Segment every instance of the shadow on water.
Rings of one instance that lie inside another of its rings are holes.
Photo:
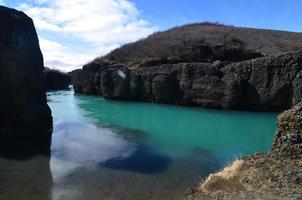
[[[3,138],[3,136],[0,140],[0,157],[17,160],[27,160],[32,158],[38,155],[42,155],[48,157],[50,157],[51,135],[50,133],[48,136],[38,137],[7,137]]]
[[[103,127],[107,127],[111,129],[117,134],[121,137],[128,141],[133,142],[137,144],[145,144],[148,140],[149,136],[147,132],[136,129],[125,128],[123,127],[119,127],[115,125],[108,125],[110,126],[105,126]]]
[[[35,138],[22,138],[18,137],[2,138],[0,140],[0,199],[7,199],[11,200],[28,199],[35,200],[46,199],[46,200],[51,198],[52,179],[49,162],[50,160],[50,156],[51,134],[49,137]]]
[[[158,155],[150,149],[147,148],[142,145],[138,145],[136,150],[131,156],[124,158],[113,158],[106,161],[100,164],[100,166],[107,168],[118,170],[124,170],[142,173],[149,174],[154,174],[164,172],[169,166],[172,162],[172,160],[171,159],[167,157],[162,155]]]

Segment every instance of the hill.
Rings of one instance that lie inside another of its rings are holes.
[[[193,62],[194,61],[212,61],[216,60],[239,61],[264,56],[274,55],[291,51],[295,51],[302,48],[302,33],[298,33],[282,31],[247,28],[237,27],[211,23],[200,23],[198,24],[191,24],[178,27],[165,31],[155,33],[146,38],[130,44],[127,44],[114,50],[106,56],[96,59],[96,61],[111,60],[121,63],[128,64],[131,66],[146,60],[163,59],[167,58]]]

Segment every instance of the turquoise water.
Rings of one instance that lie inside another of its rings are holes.
[[[48,100],[54,116],[54,130],[51,149],[50,169],[53,181],[52,194],[52,199],[111,199],[182,199],[185,189],[196,184],[201,179],[236,158],[257,152],[269,150],[275,130],[276,113],[264,113],[223,111],[144,103],[109,101],[97,96],[74,95],[72,91],[48,92]]]
[[[186,188],[193,186],[210,173],[214,172],[238,157],[261,151],[267,151],[270,147],[275,130],[276,113],[262,113],[223,111],[143,103],[107,101],[100,97],[92,96],[74,95],[73,91],[47,92],[48,101],[54,118],[54,128],[50,150],[46,144],[38,144],[36,140],[29,143],[2,143],[1,153],[0,162],[0,199],[18,200],[22,199],[39,200],[43,199],[56,200],[172,200],[183,199]]]

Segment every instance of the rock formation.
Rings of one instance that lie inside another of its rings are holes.
[[[0,111],[1,115],[0,126],[0,137],[16,136],[18,137],[27,136],[41,137],[45,136],[49,137],[52,126],[52,121],[51,112],[46,101],[46,96],[44,88],[43,71],[43,59],[39,44],[38,38],[32,20],[22,12],[4,7],[0,5],[0,22],[1,24],[0,35],[0,91],[1,95],[0,100]]]
[[[71,83],[71,76],[66,73],[61,72],[57,70],[47,68],[45,66],[44,73],[45,89],[48,90],[64,90],[69,88],[69,84]]]
[[[77,73],[81,71],[81,69],[76,69],[67,73],[67,74],[70,76],[71,80],[70,84],[73,85],[74,85],[73,82],[74,84],[75,77]]]
[[[206,107],[232,109],[263,110],[283,110],[297,103],[301,98],[302,93],[300,77],[302,66],[302,52],[290,53],[275,56],[269,56],[235,63],[225,64],[219,61],[212,63],[197,62],[191,63],[163,64],[156,66],[142,67],[131,69],[119,64],[107,64],[91,63],[84,67],[82,71],[77,73],[74,80],[74,88],[76,92],[90,94],[98,94],[110,99],[114,99],[138,101],[147,101],[161,103],[168,103],[184,105],[192,105]]]
[[[195,189],[190,191],[194,194],[188,195],[187,199],[197,200],[220,199],[224,200],[243,199],[301,199],[302,197],[302,102],[279,115],[278,120],[278,126],[275,138],[270,152],[260,154],[260,153],[250,156],[238,160],[218,173],[212,174]]]
[[[103,95],[105,98],[112,99],[138,101],[143,101],[215,108],[278,111],[291,107],[300,100],[302,93],[302,84],[300,80],[302,65],[302,52],[296,51],[302,48],[302,34],[277,31],[239,28],[208,24],[197,24],[180,27],[152,35],[148,38],[122,47],[113,51],[106,56],[96,59],[83,67],[83,69],[74,73],[73,80],[74,90],[78,93]]]

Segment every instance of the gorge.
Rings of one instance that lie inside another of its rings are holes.
[[[302,34],[278,31],[231,27],[222,25],[205,23],[181,26],[170,30],[153,34],[147,38],[131,44],[126,45],[113,51],[107,55],[96,59],[74,74],[74,90],[78,93],[102,95],[108,99],[135,101],[142,101],[214,108],[268,111],[279,111],[289,108],[301,99],[301,83],[300,78],[301,64],[301,52],[297,51],[302,47]]]
[[[0,199],[53,199],[176,199],[300,199],[302,191],[302,106],[301,102],[302,88],[301,76],[302,70],[302,33],[233,27],[211,23],[191,24],[156,33],[145,39],[117,48],[110,53],[94,60],[79,69],[67,74],[44,68],[43,58],[33,20],[20,11],[0,6],[0,81],[1,85],[0,110],[1,115],[0,126]],[[284,113],[279,114],[277,128],[275,124],[277,115],[275,111]],[[71,80],[75,91],[67,88]],[[192,187],[200,181],[197,187]]]

